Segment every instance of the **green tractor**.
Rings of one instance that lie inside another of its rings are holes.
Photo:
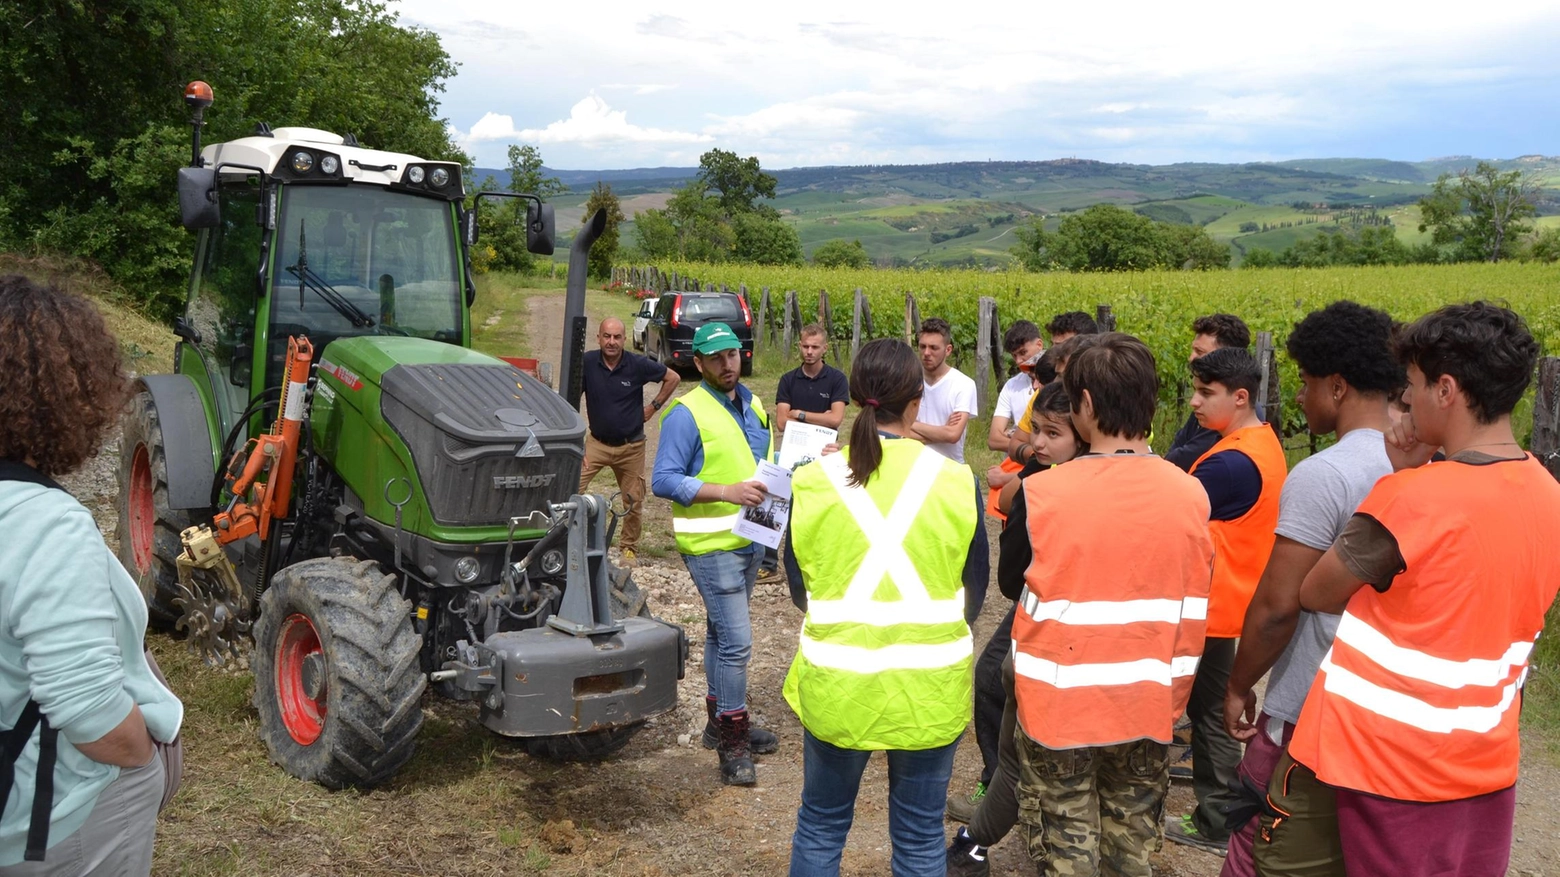
[[[335,788],[382,783],[410,759],[422,721],[424,689],[479,704],[481,723],[543,757],[595,759],[621,748],[648,719],[673,710],[689,647],[681,627],[654,619],[628,571],[610,564],[607,553],[616,517],[605,498],[575,493],[583,460],[584,423],[578,411],[585,330],[584,289],[588,248],[604,228],[604,215],[592,216],[572,245],[558,392],[512,363],[472,351],[469,309],[475,296],[468,251],[477,239],[476,211],[466,209],[461,165],[365,148],[352,139],[309,128],[257,128],[255,135],[201,148],[199,128],[212,91],[198,81],[185,90],[194,128],[191,166],[178,172],[182,221],[199,235],[172,374],[141,376],[123,422],[118,533],[123,563],[140,584],[154,624],[178,630],[212,665],[247,659],[255,678],[254,703],[270,758],[294,776]],[[532,195],[481,194],[524,198],[527,246],[535,254],[553,253],[553,209]]]

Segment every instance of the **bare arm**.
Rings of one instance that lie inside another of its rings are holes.
[[[831,404],[829,411],[820,413],[809,413],[807,423],[813,423],[831,429],[838,430],[842,424],[845,416],[846,403],[842,401],[836,401]]]
[[[76,749],[93,761],[128,768],[139,767],[148,764],[154,753],[154,744],[145,724],[143,716],[138,706],[133,705],[130,712],[121,723],[98,740],[76,745]]]
[[[998,415],[993,417],[988,434],[987,445],[990,450],[996,451],[1006,454],[1010,449],[1010,437],[1008,433],[1010,418]]]
[[[969,416],[967,412],[955,412],[946,425],[938,426],[917,421],[913,426],[912,430],[917,437],[929,442],[939,443],[956,444],[962,439]]]
[[[1343,612],[1353,594],[1365,584],[1347,568],[1334,547],[1326,552],[1306,576],[1300,590],[1300,602],[1303,607],[1313,611],[1337,614]]]
[[[1301,611],[1300,590],[1306,575],[1315,565],[1324,552],[1279,535],[1246,613],[1233,668],[1227,686],[1224,718],[1226,730],[1238,740],[1246,740],[1255,735],[1256,701],[1253,689],[1259,680],[1272,668],[1291,640]]]
[[[671,397],[680,383],[680,376],[673,370],[667,367],[666,372],[661,381],[661,387],[653,403],[644,407],[643,412],[643,420],[647,423],[654,417],[655,413],[662,408]]]
[[[787,424],[792,418],[792,407],[787,403],[776,403],[774,421],[775,428],[777,433],[782,434]]]

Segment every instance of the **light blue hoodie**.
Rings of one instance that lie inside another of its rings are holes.
[[[184,714],[181,703],[151,672],[142,649],[148,614],[137,585],[104,542],[89,511],[65,492],[30,483],[0,481],[0,729],[13,727],[29,699],[36,700],[50,723],[60,731],[49,842],[52,847],[84,825],[100,792],[119,776],[119,768],[90,760],[73,745],[99,740],[127,717],[133,704],[139,704],[152,737],[166,743],[177,735]],[[0,820],[0,867],[22,862],[34,793],[38,751],[36,733],[16,764],[15,784]]]

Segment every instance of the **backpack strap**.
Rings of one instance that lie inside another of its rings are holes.
[[[13,481],[37,484],[49,488],[65,491],[61,485],[30,467],[18,461],[0,459],[0,482],[7,481]]]
[[[54,772],[57,760],[58,729],[51,727],[36,701],[29,700],[15,727],[0,734],[0,812],[7,805],[15,780],[15,764],[31,738],[35,728],[39,729],[40,744],[30,822],[24,856],[24,861],[44,861],[47,846],[54,792]],[[0,459],[0,482],[11,481],[37,484],[52,489],[64,491],[62,486],[28,466],[16,461]]]
[[[15,764],[31,738],[35,728],[40,730],[40,748],[35,781],[35,791],[24,859],[28,861],[43,861],[47,845],[53,799],[54,770],[57,759],[58,730],[51,727],[36,701],[29,700],[14,727],[0,733],[0,812],[7,805],[15,780]]]

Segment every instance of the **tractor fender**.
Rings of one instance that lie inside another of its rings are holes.
[[[182,374],[144,375],[136,383],[151,394],[161,428],[167,474],[169,507],[175,509],[204,509],[210,507],[212,485],[215,474],[215,454],[203,400],[190,377]]]

